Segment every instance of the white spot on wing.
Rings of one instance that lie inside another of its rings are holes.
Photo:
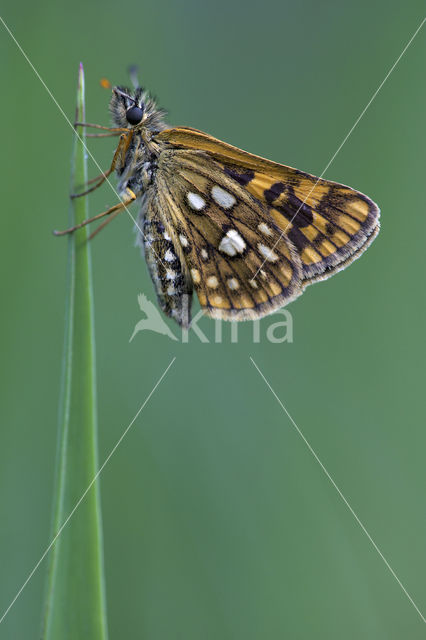
[[[236,199],[233,195],[217,185],[214,185],[211,190],[212,197],[218,205],[226,209],[230,208],[236,203]]]
[[[171,269],[167,269],[166,274],[166,279],[169,280],[174,280],[176,277],[176,273],[175,271]]]
[[[239,233],[234,229],[230,229],[222,239],[219,245],[219,249],[223,252],[232,257],[239,253],[243,253],[246,245],[243,239]]]
[[[207,278],[206,282],[209,287],[214,288],[218,287],[218,280],[216,276],[211,276]]]
[[[167,232],[165,231],[163,234],[164,239],[168,241],[172,240],[171,239],[171,238]]]
[[[273,234],[273,232],[268,225],[263,222],[258,225],[258,230],[262,233],[267,236],[272,236]]]
[[[204,199],[198,194],[192,192],[188,192],[187,197],[188,202],[191,208],[196,211],[201,211],[206,205],[206,203]]]
[[[175,288],[173,284],[170,284],[167,289],[167,293],[168,295],[172,295],[176,294],[176,292]]]
[[[176,260],[176,257],[173,252],[169,249],[168,249],[165,254],[164,258],[166,262],[172,262]]]
[[[201,257],[205,260],[209,259],[208,258],[208,252],[204,249],[202,249],[201,252]]]
[[[278,260],[278,257],[276,253],[270,248],[260,243],[257,244],[258,248],[260,252],[267,261],[274,262]]]
[[[197,269],[193,268],[191,270],[191,274],[193,282],[196,284],[197,284],[200,282],[201,278],[200,273]]]
[[[228,286],[231,290],[235,290],[239,288],[239,283],[237,279],[235,278],[229,278],[227,282]]]
[[[182,234],[180,236],[179,234],[179,239],[182,246],[184,247],[188,246],[188,241],[186,237]]]
[[[257,289],[258,287],[258,286],[255,280],[254,279],[250,279],[252,280],[249,280],[249,284],[254,288]]]

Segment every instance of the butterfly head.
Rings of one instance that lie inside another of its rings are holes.
[[[143,89],[139,87],[134,90],[129,89],[125,87],[118,86],[113,88],[113,91],[110,103],[110,110],[114,124],[116,127],[133,129],[145,126],[155,131],[161,130],[165,126],[162,121],[164,111],[157,109],[155,102],[150,97]]]
[[[110,104],[110,110],[115,124],[119,127],[133,127],[138,125],[144,120],[145,106],[143,90],[139,88],[132,92],[131,90],[124,87],[114,87]]]

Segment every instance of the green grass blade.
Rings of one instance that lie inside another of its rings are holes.
[[[84,227],[69,236],[69,262],[65,346],[59,424],[56,484],[53,524],[53,536],[58,531],[93,479],[98,468],[97,451],[96,387],[95,374],[95,351],[90,246],[87,240],[89,227]],[[97,481],[87,494],[57,540],[51,552],[42,638],[46,640],[74,640],[78,639],[105,640],[107,635],[99,486]],[[78,127],[73,154],[72,192],[81,190],[87,178],[87,167],[83,127]],[[89,217],[87,197],[74,199],[71,211],[71,224],[77,224]],[[78,83],[76,121],[84,121],[84,71],[80,64]]]

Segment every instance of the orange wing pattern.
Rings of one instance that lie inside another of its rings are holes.
[[[303,285],[328,277],[354,260],[365,250],[379,231],[379,209],[375,203],[363,194],[344,185],[321,179],[296,169],[267,160],[241,150],[194,129],[186,128],[165,129],[160,135],[161,140],[176,147],[203,150],[221,165],[224,172],[266,207],[283,235],[287,237],[301,259]]]

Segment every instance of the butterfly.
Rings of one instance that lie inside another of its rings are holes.
[[[134,90],[118,86],[113,88],[110,109],[115,127],[77,123],[110,131],[93,137],[116,135],[120,137],[110,169],[93,180],[95,185],[78,195],[83,195],[99,187],[114,170],[117,174],[120,203],[75,227],[55,234],[60,235],[107,216],[91,237],[134,201],[139,200],[140,210],[137,225],[138,241],[144,254],[161,309],[185,328],[189,326],[192,297],[194,288],[202,309],[208,316],[230,320],[255,319],[271,313],[300,296],[308,285],[327,278],[348,265],[368,247],[379,231],[379,208],[371,199],[354,189],[251,154],[190,127],[168,127],[165,123],[165,114],[143,88],[136,86]]]

